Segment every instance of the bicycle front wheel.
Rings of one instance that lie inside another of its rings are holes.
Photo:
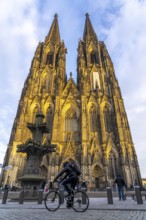
[[[78,191],[74,193],[73,203],[72,208],[77,212],[83,212],[87,210],[89,206],[89,199],[86,193],[82,191]]]
[[[56,191],[53,191],[49,192],[46,196],[44,201],[45,203],[45,207],[50,211],[57,211],[55,210],[59,209],[61,203],[61,199],[60,194]]]

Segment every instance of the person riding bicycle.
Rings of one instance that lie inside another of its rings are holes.
[[[53,182],[57,181],[59,178],[60,177],[64,175],[65,173],[65,175],[61,180],[60,182],[64,187],[68,193],[66,196],[67,196],[67,197],[71,195],[76,185],[79,181],[79,176],[81,175],[81,171],[80,168],[76,162],[71,158],[69,158],[69,161],[68,161],[63,164],[63,168],[58,174],[55,178]],[[69,187],[68,183],[69,185],[70,183],[71,187]]]
[[[76,190],[74,190],[76,185],[79,181],[79,176],[81,175],[81,171],[78,164],[72,159],[70,158],[68,161],[63,164],[63,168],[54,179],[53,182],[57,181],[59,186],[60,185],[63,185],[66,190],[68,193],[67,197],[65,200],[67,209],[68,208],[72,208],[76,211],[78,212],[82,212],[86,211],[89,206],[89,199],[87,194],[81,190],[80,189]],[[50,211],[55,211],[59,208],[63,201],[61,200],[62,196],[62,194],[59,189],[61,188],[58,186],[57,188],[53,190],[48,193],[47,194],[45,198],[45,204],[46,208]]]

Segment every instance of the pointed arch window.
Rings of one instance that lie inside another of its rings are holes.
[[[98,60],[98,56],[97,52],[91,52],[91,64],[95,64],[96,62],[96,64],[99,63]]]
[[[68,132],[74,132],[78,130],[77,116],[75,111],[72,109],[71,109],[66,113],[65,118],[65,131]]]
[[[53,65],[53,53],[50,53],[47,55],[46,64],[49,64]]]
[[[64,128],[64,139],[65,141],[69,139],[67,138],[70,138],[74,140],[74,141],[78,141],[80,137],[80,133],[79,124],[78,117],[76,111],[74,109],[70,108],[66,113],[65,115]]]
[[[39,110],[38,106],[36,106],[33,108],[32,115],[32,123],[35,123],[36,118],[36,114]]]
[[[47,126],[49,130],[49,133],[52,133],[53,117],[53,112],[51,106],[49,106],[48,110],[47,108],[46,116],[46,120]]]
[[[111,132],[111,114],[107,107],[104,109],[104,118],[105,128],[107,132]]]
[[[100,80],[99,73],[97,72],[93,72],[93,89],[95,90],[97,87],[97,85],[99,89],[101,89]]]
[[[90,109],[89,116],[90,114],[90,131],[92,132],[96,132],[97,130],[97,117],[96,110],[94,106],[93,105]]]
[[[109,157],[109,163],[108,161],[109,165],[108,167],[109,171],[109,175],[110,179],[115,179],[115,178],[117,175],[119,170],[118,161],[117,157],[116,156],[113,151],[111,151]]]
[[[97,128],[99,140],[101,143],[102,140],[101,127],[100,115],[98,111],[97,113],[97,117],[96,115],[97,121]]]
[[[57,52],[56,57],[56,63],[55,61],[57,67],[59,60],[59,54]]]

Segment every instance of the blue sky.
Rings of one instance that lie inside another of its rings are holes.
[[[122,93],[135,147],[138,157],[142,177],[146,177],[146,156],[145,152],[146,146],[146,72],[146,12],[146,1],[144,0],[87,0],[15,0],[1,0],[0,15],[0,72],[1,76],[0,85],[0,113],[1,117],[0,122],[0,163],[2,163],[9,140],[11,130],[24,82],[27,76],[36,47],[39,41],[44,41],[45,37],[49,31],[55,13],[57,13],[60,27],[61,39],[65,41],[65,44],[68,50],[67,59],[67,75],[72,70],[74,78],[76,80],[76,64],[78,40],[82,38],[83,34],[85,19],[85,13],[89,13],[91,21],[99,39],[105,42],[115,67],[116,76],[117,76]]]

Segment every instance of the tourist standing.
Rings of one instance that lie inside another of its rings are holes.
[[[121,175],[118,175],[115,180],[115,181],[113,182],[117,184],[118,190],[119,200],[123,200],[124,202],[125,198],[124,191],[124,187],[126,186],[125,182]]]

